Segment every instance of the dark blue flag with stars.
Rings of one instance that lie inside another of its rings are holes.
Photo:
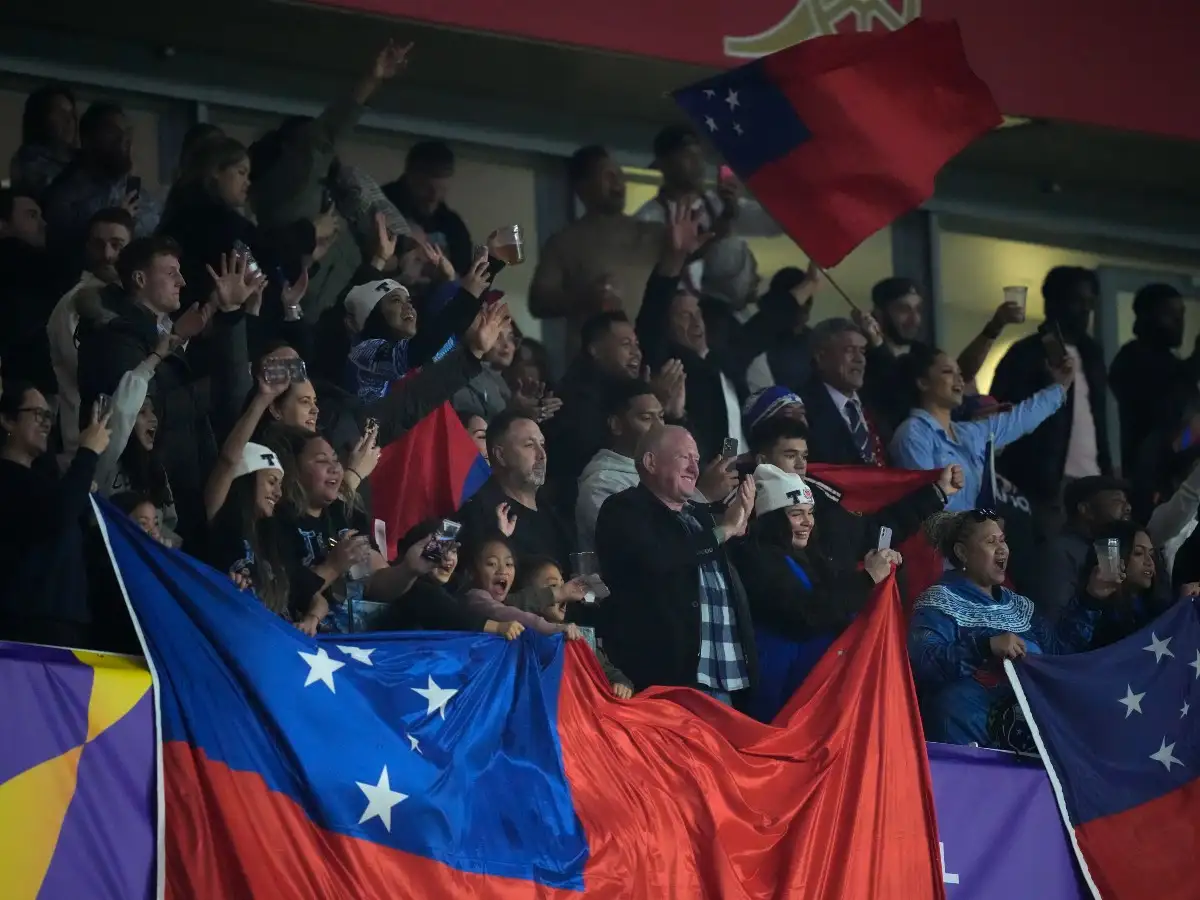
[[[1106,900],[1132,900],[1152,896],[1159,900],[1183,900],[1200,896],[1200,882],[1194,874],[1194,861],[1200,857],[1200,680],[1200,613],[1192,599],[1183,599],[1143,630],[1113,645],[1088,653],[1064,656],[1028,656],[1005,667],[1047,768],[1084,872],[1094,890]],[[1120,592],[1107,603],[1125,603]]]

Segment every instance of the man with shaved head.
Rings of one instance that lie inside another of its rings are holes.
[[[729,506],[716,520],[708,507],[691,503],[702,463],[695,440],[684,427],[666,426],[649,431],[640,441],[636,456],[640,484],[607,499],[601,508],[596,526],[596,545],[603,577],[613,594],[605,605],[600,630],[606,652],[640,689],[654,685],[677,685],[697,688],[724,702],[734,704],[747,695],[756,676],[757,663],[752,626],[744,588],[725,551],[725,542],[744,533],[754,504],[754,480],[744,479]]]

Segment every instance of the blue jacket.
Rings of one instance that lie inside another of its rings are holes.
[[[913,409],[894,434],[889,447],[889,456],[895,466],[917,470],[942,469],[949,464],[958,464],[964,469],[965,487],[948,499],[947,510],[963,511],[975,508],[982,485],[985,469],[989,437],[993,438],[997,451],[1034,430],[1061,407],[1067,397],[1064,389],[1056,384],[1038,392],[1009,410],[979,421],[953,423],[955,439],[925,410]]]

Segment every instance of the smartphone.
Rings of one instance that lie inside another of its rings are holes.
[[[882,526],[879,531],[878,543],[876,549],[880,551],[890,549],[892,540],[893,533],[891,528],[886,526]]]
[[[374,429],[378,429],[378,419],[371,417],[367,417],[365,424],[364,431]]]
[[[738,440],[732,437],[728,437],[723,440],[721,455],[728,460],[738,456],[739,444]]]
[[[112,407],[112,396],[102,393],[97,396],[96,403],[96,416],[97,420],[101,419],[111,411]]]
[[[1056,323],[1053,330],[1043,334],[1042,341],[1050,365],[1056,368],[1062,366],[1067,357],[1067,351],[1065,341]]]
[[[142,183],[142,179],[138,176],[131,175],[126,178],[125,189],[126,195],[132,194],[136,196],[140,194]]]
[[[451,520],[443,519],[426,544],[422,552],[422,558],[435,562],[441,562],[448,546],[455,541],[462,528],[461,523]]]

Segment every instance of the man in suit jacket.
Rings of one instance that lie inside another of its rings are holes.
[[[603,577],[613,594],[604,604],[600,631],[607,654],[640,690],[652,685],[693,686],[724,702],[736,704],[748,692],[756,678],[757,663],[752,623],[744,589],[726,554],[725,542],[744,533],[754,502],[754,480],[746,478],[719,521],[705,508],[690,504],[702,462],[694,439],[686,429],[668,425],[645,436],[637,452],[640,484],[605,500],[597,520],[596,545]]]
[[[860,397],[867,365],[867,339],[857,325],[845,318],[832,318],[820,322],[812,331],[811,344],[816,372],[801,396],[804,401],[809,427],[808,447],[811,461],[845,465],[856,464],[881,466],[885,464],[884,448],[886,435],[881,433],[877,418]]]

